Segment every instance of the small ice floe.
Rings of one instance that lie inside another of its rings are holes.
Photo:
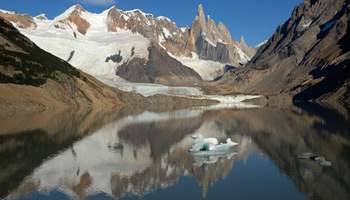
[[[219,144],[218,140],[215,138],[204,138],[200,135],[192,136],[192,138],[195,140],[192,146],[189,151],[193,154],[212,155],[217,155],[224,154],[233,149],[231,148],[239,144],[234,142],[229,138],[228,139],[227,138],[226,143],[221,143]]]
[[[324,167],[329,167],[333,164],[331,162],[327,160],[322,156],[318,155],[314,153],[306,152],[308,153],[303,153],[299,155],[298,154],[298,159],[310,160],[320,163],[318,164]]]
[[[236,152],[234,152],[234,146],[238,145],[238,143],[233,142],[230,138],[226,139],[226,143],[219,143],[218,139],[214,138],[202,138],[204,137],[200,135],[196,135],[191,137],[195,140],[192,146],[189,150],[189,151],[192,155],[194,159],[194,165],[199,166],[207,165],[216,163],[220,159],[229,159],[236,155]]]

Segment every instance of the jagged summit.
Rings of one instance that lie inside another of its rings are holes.
[[[80,12],[86,12],[85,8],[81,5],[80,4],[76,4],[67,9],[67,13]]]
[[[239,42],[234,40],[226,26],[222,22],[216,23],[209,15],[206,19],[205,11],[201,3],[198,7],[197,15],[189,31],[189,41],[187,47],[198,54],[200,58],[222,62],[232,64],[236,66],[240,66],[240,65],[248,62],[251,56],[254,56],[255,50],[244,43],[240,44]]]
[[[240,43],[245,44],[245,40],[244,36],[241,36],[240,41]]]
[[[65,11],[61,14],[54,18],[55,21],[62,20],[69,18],[71,16],[75,15],[79,15],[84,12],[86,12],[86,11],[80,4],[76,4],[70,7]]]
[[[85,11],[86,11],[83,7],[83,6],[79,4],[76,4],[71,7],[74,8],[74,10]]]
[[[202,17],[205,18],[204,8],[203,8],[202,4],[199,4],[198,7],[197,14],[200,19]]]

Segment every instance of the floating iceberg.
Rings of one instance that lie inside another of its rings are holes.
[[[220,159],[229,159],[233,157],[236,153],[235,151],[234,153],[234,146],[238,145],[238,143],[233,142],[230,138],[226,139],[226,143],[219,143],[218,139],[214,138],[204,138],[200,135],[192,136],[194,140],[193,146],[189,149],[189,151],[192,155],[194,159],[194,165],[199,166],[212,164],[216,163]]]
[[[239,144],[234,142],[229,138],[228,139],[227,138],[226,143],[221,143],[219,144],[218,140],[215,138],[202,138],[204,137],[200,135],[198,136],[193,136],[191,137],[195,140],[192,146],[189,151],[194,155],[224,155],[232,152],[232,147],[233,147]]]

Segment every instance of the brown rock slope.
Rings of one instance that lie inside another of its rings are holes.
[[[306,0],[301,4],[295,8],[290,19],[280,26],[266,44],[262,46],[254,57],[248,64],[246,68],[228,74],[222,79],[224,83],[232,84],[232,92],[258,93],[268,95],[278,95],[285,94],[292,97],[296,100],[313,100],[333,102],[340,102],[349,105],[350,101],[349,83],[350,71],[349,61],[350,55],[349,51],[350,45],[349,35],[350,33],[350,6],[348,0]]]

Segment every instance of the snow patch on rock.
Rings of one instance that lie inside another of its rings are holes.
[[[240,56],[240,63],[244,64],[248,63],[248,60],[249,62],[251,58],[246,54],[239,48],[236,46],[235,46],[239,56]]]
[[[264,45],[269,41],[267,40],[265,40],[261,42],[254,47],[257,49]]]
[[[14,14],[16,13],[12,11],[8,11],[6,10],[0,9],[0,12],[10,14]]]
[[[162,31],[163,29],[163,33],[165,37],[165,38],[169,38],[173,36],[172,35],[168,29],[164,27],[163,27]]]

